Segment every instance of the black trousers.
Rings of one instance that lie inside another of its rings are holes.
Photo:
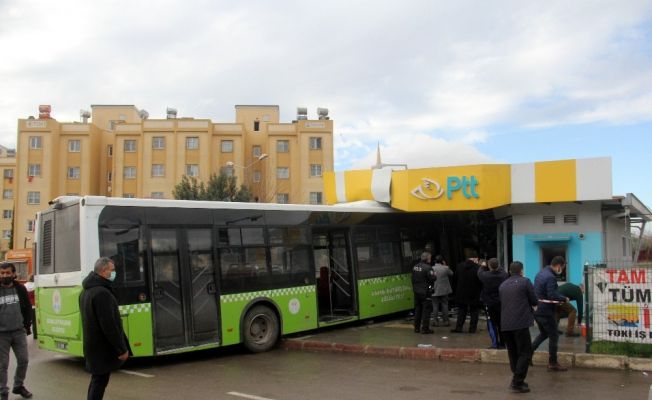
[[[89,385],[88,390],[87,400],[102,400],[107,386],[109,381],[110,376],[110,372],[108,373],[99,375],[93,374]]]
[[[513,386],[521,385],[524,381],[527,375],[530,360],[532,355],[531,338],[529,328],[525,328],[519,330],[502,332],[507,350],[510,363],[510,367],[513,374],[512,383]]]
[[[430,330],[430,316],[432,312],[432,302],[430,298],[425,296],[414,293],[415,311],[415,315],[414,326],[415,330],[421,329],[422,330]]]
[[[549,339],[549,364],[558,364],[557,355],[559,335],[557,329],[558,325],[554,315],[535,315],[535,320],[539,329],[540,333],[535,339],[532,344],[532,351],[536,351],[536,350],[544,340]]]
[[[477,331],[477,327],[479,318],[480,306],[476,305],[458,304],[458,309],[456,325],[455,330],[462,331],[466,318],[467,313],[470,313],[470,321],[469,332],[473,333]]]

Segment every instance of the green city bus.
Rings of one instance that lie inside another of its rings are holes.
[[[78,301],[82,283],[99,257],[107,256],[114,261],[117,274],[114,284],[124,328],[135,356],[152,356],[211,348],[242,343],[253,352],[269,351],[282,335],[405,311],[413,307],[410,271],[423,247],[424,241],[417,244],[411,236],[420,233],[419,218],[378,205],[327,206],[116,198],[93,196],[77,197],[65,196],[53,200],[49,209],[37,214],[36,239],[36,291],[39,348],[82,357],[82,332]]]

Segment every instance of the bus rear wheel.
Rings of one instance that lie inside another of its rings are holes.
[[[243,337],[245,347],[252,352],[256,353],[268,351],[276,344],[279,336],[279,324],[278,319],[273,310],[266,306],[259,305],[251,308],[247,313],[244,319],[243,326]]]

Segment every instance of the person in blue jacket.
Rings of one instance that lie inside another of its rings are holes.
[[[556,306],[563,303],[568,302],[568,298],[559,293],[556,276],[561,274],[566,263],[563,257],[557,256],[552,259],[551,264],[540,271],[535,278],[534,285],[535,293],[538,299],[538,305],[534,315],[540,333],[535,339],[532,344],[532,353],[536,350],[541,343],[547,339],[549,340],[549,356],[548,371],[567,371],[567,367],[560,365],[557,358],[558,338],[559,340],[558,326],[555,314]]]

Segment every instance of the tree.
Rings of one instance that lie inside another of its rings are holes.
[[[199,182],[196,177],[189,177],[183,174],[181,182],[176,185],[175,186],[172,193],[175,199],[190,200],[204,200],[206,194],[206,190],[205,186],[203,182]]]
[[[197,178],[184,175],[180,183],[176,185],[173,191],[173,196],[177,199],[194,200],[250,202],[252,198],[252,194],[246,186],[242,185],[238,189],[236,177],[227,175],[223,170],[219,175],[212,174],[206,184],[199,182]]]

